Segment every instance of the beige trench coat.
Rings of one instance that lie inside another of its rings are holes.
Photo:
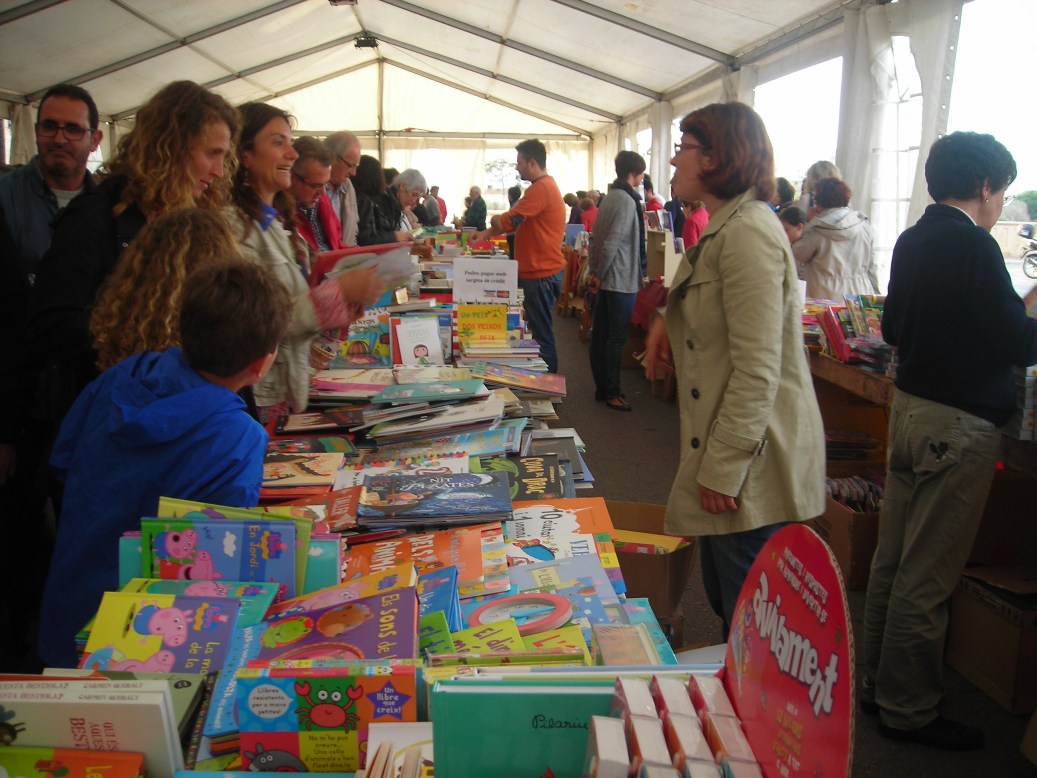
[[[802,521],[822,514],[824,505],[825,454],[822,423],[804,350],[797,276],[790,246],[777,218],[766,203],[755,201],[752,189],[713,214],[697,246],[686,253],[671,285],[665,316],[679,386],[682,456],[666,510],[666,532],[684,535],[712,535],[743,531],[783,521]],[[734,513],[710,514],[700,507],[700,485],[737,498],[739,508]]]

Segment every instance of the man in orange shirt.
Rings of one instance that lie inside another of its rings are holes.
[[[531,139],[518,143],[516,167],[521,178],[530,182],[530,186],[510,210],[492,217],[490,228],[475,234],[474,240],[484,240],[494,235],[515,231],[514,258],[518,263],[518,283],[524,292],[524,313],[533,337],[540,344],[540,353],[550,372],[558,373],[558,362],[553,329],[552,313],[560,292],[565,261],[561,250],[566,224],[566,208],[556,182],[546,171],[546,149],[539,140]]]

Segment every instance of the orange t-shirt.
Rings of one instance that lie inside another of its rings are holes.
[[[564,239],[566,220],[566,207],[556,183],[550,175],[543,175],[534,181],[513,208],[502,215],[501,224],[505,232],[515,231],[514,252],[518,265],[518,278],[525,279],[548,277],[561,271],[565,263],[561,248]]]

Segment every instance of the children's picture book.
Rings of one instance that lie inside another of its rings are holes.
[[[431,778],[433,774],[433,735],[431,722],[421,721],[408,723],[375,722],[369,727],[367,749],[369,757],[385,746],[389,746],[388,771],[384,774],[392,778]]]
[[[267,454],[264,459],[263,470],[263,488],[276,488],[302,486],[325,486],[329,489],[334,482],[336,473],[343,461],[343,455],[338,453],[290,453],[286,454]]]
[[[365,479],[358,515],[359,524],[366,526],[432,523],[441,522],[469,522],[497,520],[511,516],[511,503],[507,477],[503,473],[430,475],[431,476],[405,475],[374,476]]]
[[[342,532],[356,528],[356,512],[359,502],[361,490],[360,485],[333,489],[333,490],[324,494],[298,498],[290,502],[277,506],[283,508],[295,506],[303,507],[317,511],[326,523],[329,531],[334,532]]]
[[[391,321],[393,340],[394,363],[400,365],[418,366],[423,365],[443,365],[445,361],[440,337],[438,315],[413,314],[405,316],[392,316]]]
[[[499,304],[462,304],[457,306],[457,332],[459,345],[464,352],[473,345],[478,344],[500,347],[507,342],[507,307]]]
[[[483,456],[471,458],[470,467],[471,472],[503,472],[508,475],[510,493],[512,501],[549,500],[563,498],[563,486],[558,458],[556,454],[546,454],[522,457],[514,456]]]
[[[460,600],[458,594],[458,572],[456,566],[450,565],[438,569],[428,570],[420,575],[417,582],[417,589],[419,600],[419,612],[420,616],[436,612],[443,612],[449,631],[456,632],[462,628]]]
[[[220,668],[231,636],[235,628],[240,604],[239,600],[226,597],[201,597],[129,592],[105,592],[94,620],[79,667],[106,670],[207,673]]]
[[[511,586],[507,571],[507,562],[502,524],[498,521],[481,525],[481,548],[483,560],[483,578],[480,582],[459,584],[458,590],[459,596],[463,600],[507,591]]]
[[[240,608],[237,620],[238,628],[262,621],[280,593],[280,584],[269,582],[207,581],[134,578],[121,588],[122,592],[220,598],[234,598],[240,601]]]
[[[345,435],[326,434],[303,437],[274,437],[269,440],[266,451],[267,455],[278,454],[283,455],[305,453],[339,453],[347,457],[355,456],[357,452],[356,446]]]
[[[376,722],[404,723],[417,721],[417,676],[414,667],[398,666],[376,675],[354,674],[339,668],[296,670],[284,668],[245,669],[238,672],[237,693],[240,733],[240,747],[244,769],[252,771],[305,771],[309,772],[354,771],[364,767],[369,750],[367,741],[370,726]]]
[[[526,778],[546,775],[579,776],[588,740],[588,722],[593,715],[609,716],[613,689],[612,682],[546,683],[465,679],[435,682],[430,697],[437,775],[454,776],[485,775],[486,765],[493,765],[493,774],[502,778]]]
[[[0,749],[0,774],[22,778],[137,778],[144,775],[144,759],[143,754],[93,749],[59,748],[19,746],[6,746]]]
[[[203,580],[268,581],[282,584],[288,597],[296,596],[296,526],[294,522],[282,520],[194,519],[145,518],[141,520],[142,544],[142,577],[153,578]]]
[[[301,589],[305,580],[305,573],[310,550],[310,538],[313,533],[315,524],[312,518],[307,515],[302,516],[290,505],[275,505],[253,508],[241,508],[161,496],[159,500],[157,517],[198,520],[227,519],[279,521],[289,520],[295,525],[295,541],[294,550],[296,570],[295,584],[297,589]],[[236,580],[233,576],[224,575],[220,578]],[[194,575],[195,580],[205,578],[200,575]],[[200,568],[193,571],[201,574]]]
[[[275,604],[269,611],[267,619],[271,621],[312,611],[403,588],[418,586],[418,577],[414,565],[408,561],[369,574],[365,576],[315,591]]]
[[[330,400],[366,400],[396,382],[391,368],[372,368],[368,369],[331,369],[319,371],[311,380],[310,389],[311,398]]]
[[[431,383],[445,381],[463,381],[473,379],[470,369],[445,366],[400,366],[393,369],[398,384]]]
[[[462,381],[449,381],[429,382],[410,384],[401,384],[387,388],[372,398],[372,403],[397,403],[423,401],[465,400],[487,392],[483,383],[480,379],[471,379]]]
[[[214,699],[204,730],[209,737],[238,732],[235,710],[236,690],[236,671],[254,662],[264,665],[283,660],[370,660],[415,659],[418,649],[417,626],[418,610],[416,590],[412,587],[399,589],[247,627],[236,631],[214,692]]]
[[[456,566],[459,584],[480,582],[484,576],[481,546],[482,539],[481,530],[491,525],[480,525],[452,527],[437,531],[407,535],[375,542],[349,546],[347,563],[344,579],[350,581],[390,568],[402,562],[411,562],[420,574],[450,566]]]
[[[505,538],[512,543],[524,542],[527,549],[535,546],[538,540],[545,545],[545,549],[534,552],[543,554],[550,548],[558,548],[559,540],[571,535],[591,535],[594,540],[594,549],[616,593],[621,594],[627,592],[613,540],[614,527],[605,502],[603,498],[569,498],[560,500],[516,502],[513,506],[513,520],[504,524]]]
[[[146,773],[155,778],[172,778],[177,770],[184,768],[183,755],[167,683],[160,681],[63,681],[42,678],[32,681],[0,681],[0,707],[4,712],[3,726],[8,744],[0,747],[0,753],[9,746],[21,746],[139,753],[143,755]]]
[[[469,458],[459,451],[442,456],[417,456],[413,457],[380,459],[378,452],[373,452],[355,461],[344,464],[337,477],[336,486],[341,489],[350,486],[362,487],[365,479],[369,477],[397,474],[429,475],[442,475],[456,473],[467,473],[469,469]]]
[[[488,384],[502,385],[542,394],[564,397],[566,393],[565,377],[561,374],[551,373],[544,373],[483,361],[467,364],[475,377],[483,379]]]

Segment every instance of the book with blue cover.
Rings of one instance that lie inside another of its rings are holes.
[[[400,474],[370,477],[365,480],[357,515],[359,524],[368,526],[415,524],[456,523],[472,523],[506,519],[511,517],[511,500],[507,475],[502,473],[459,473],[440,475],[422,475]]]
[[[444,381],[402,384],[387,387],[372,398],[371,403],[407,403],[419,401],[427,401],[432,402],[439,401],[468,399],[487,391],[481,379],[469,379],[467,380]]]
[[[275,582],[284,586],[286,597],[296,597],[296,527],[293,521],[277,520],[143,518],[141,522],[142,544],[142,577],[170,579],[253,581]]]
[[[421,616],[437,612],[443,612],[450,632],[455,632],[463,628],[461,617],[461,606],[458,594],[458,571],[456,566],[450,565],[442,568],[427,571],[419,576],[417,586],[419,601],[419,612]]]

